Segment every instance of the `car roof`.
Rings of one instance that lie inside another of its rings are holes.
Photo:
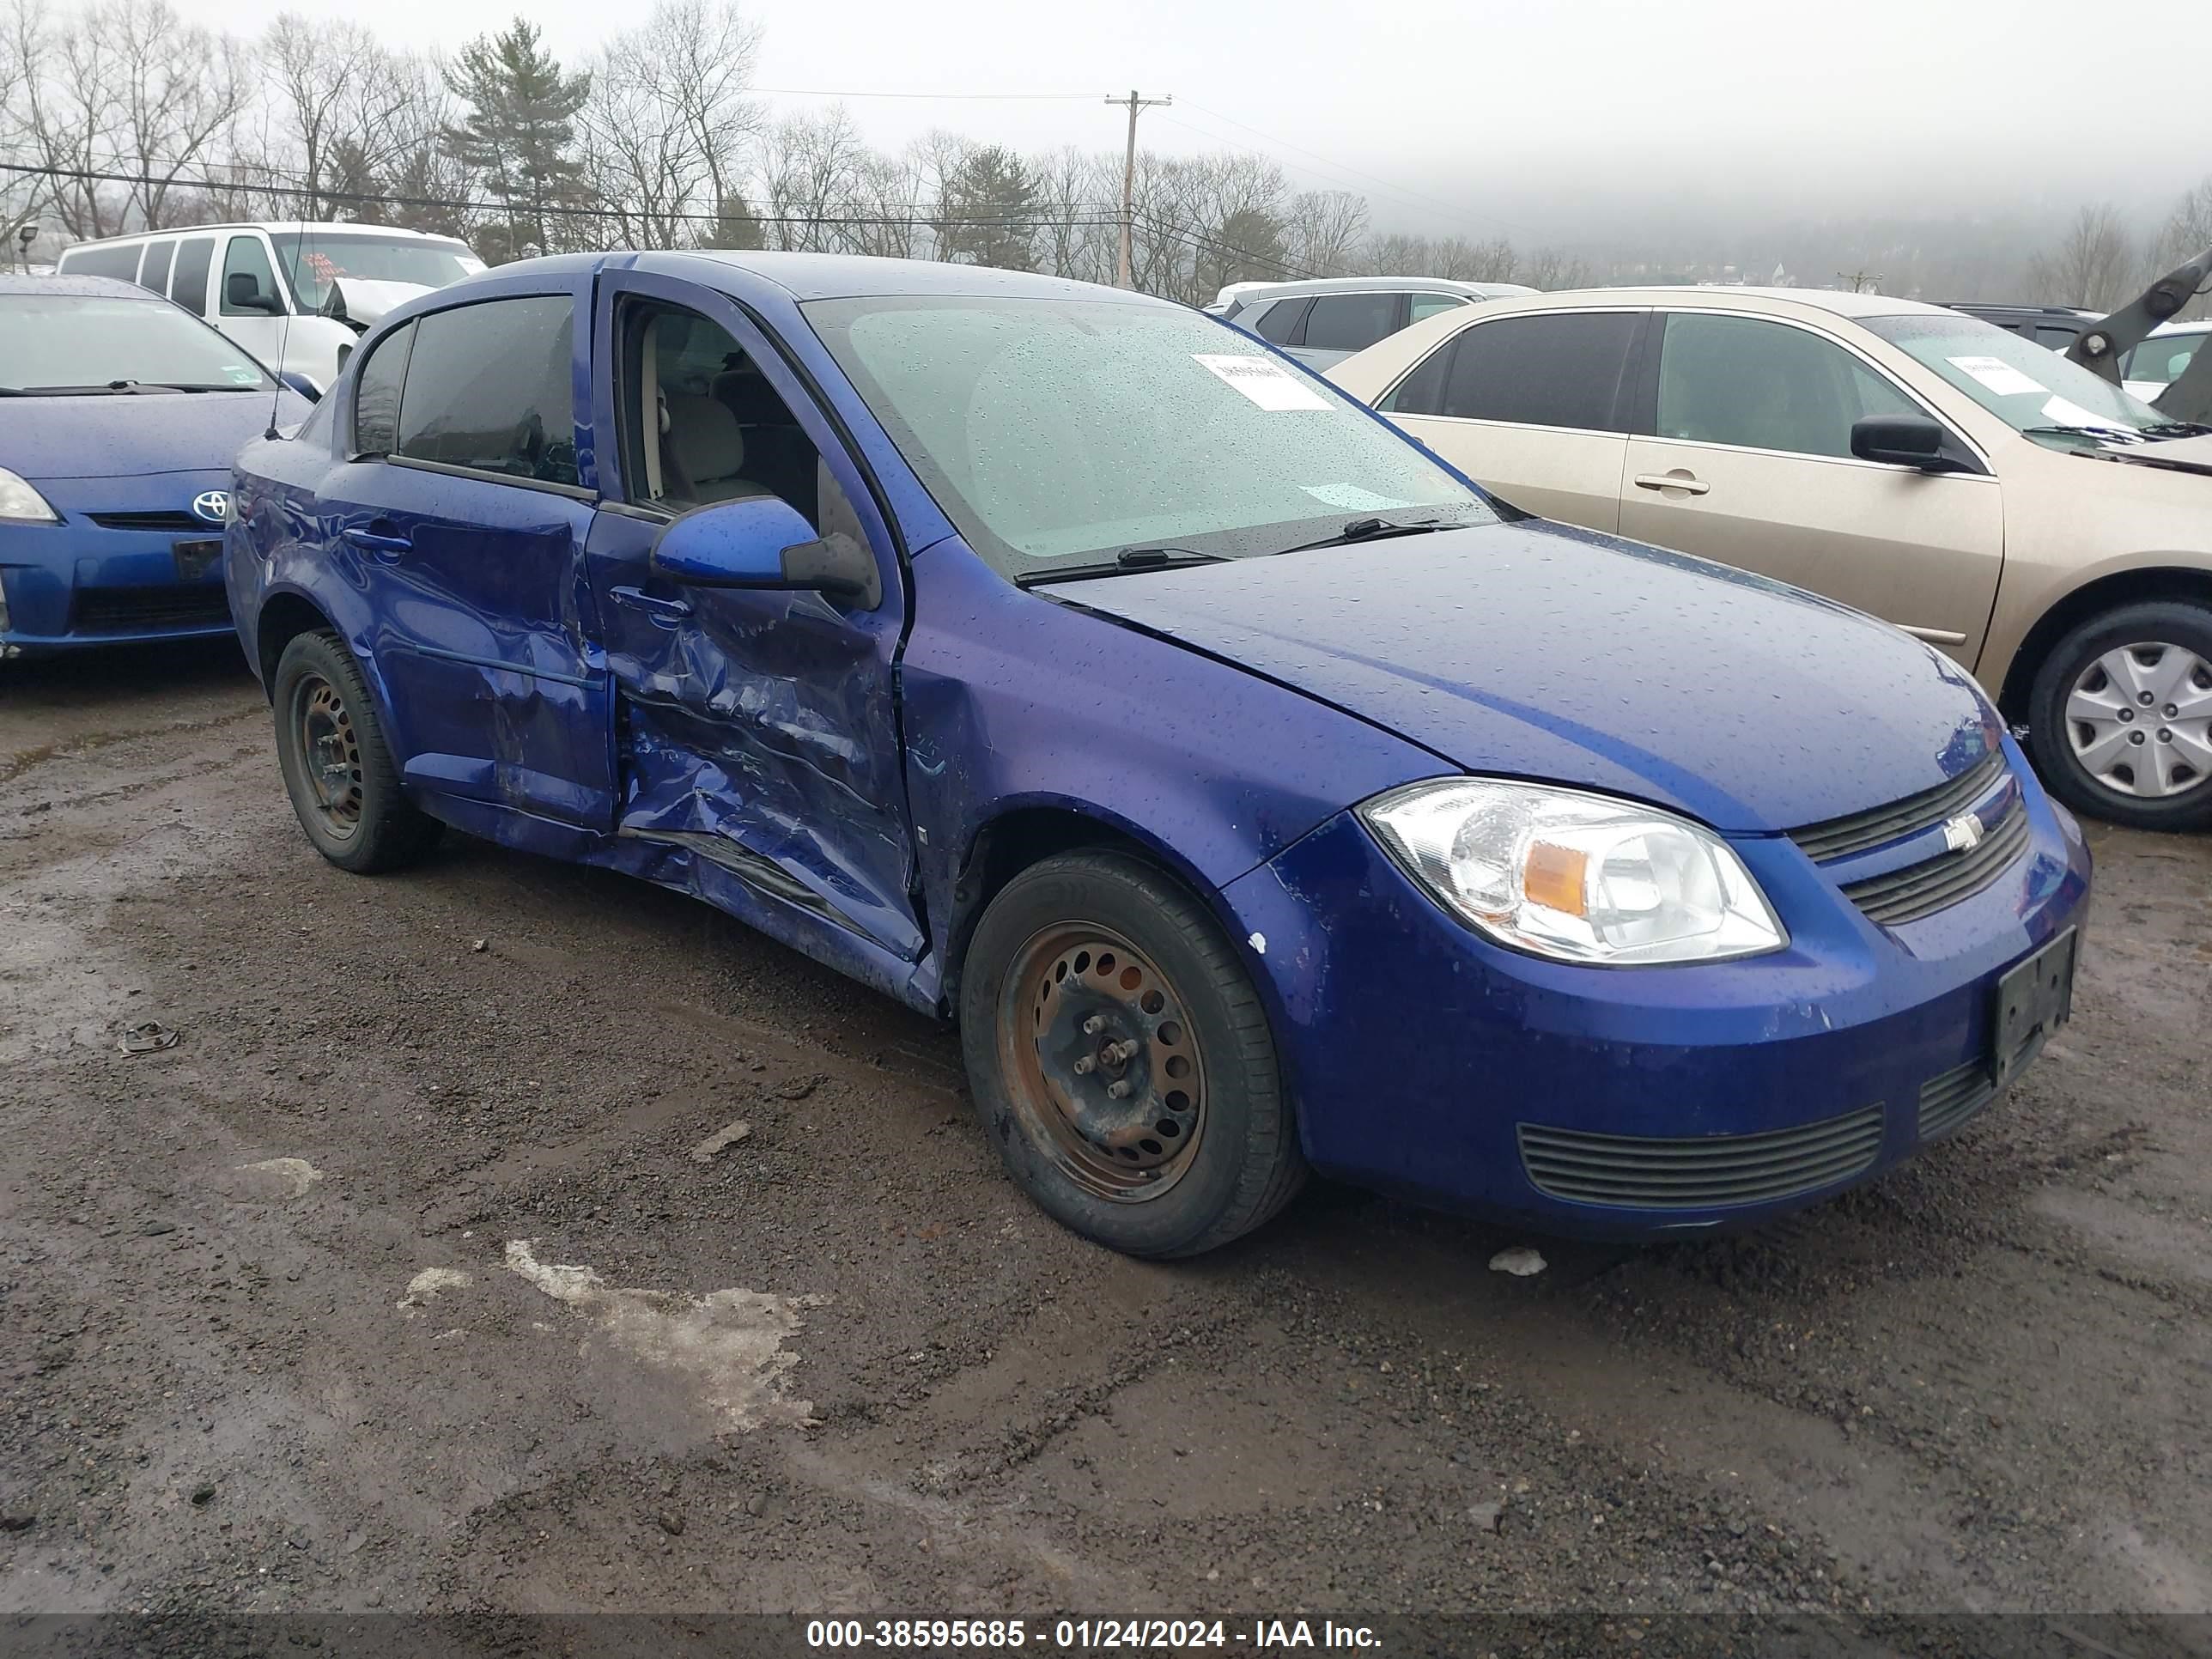
[[[164,297],[125,279],[66,274],[27,275],[0,272],[0,295],[56,295],[79,297],[120,297],[167,303]]]
[[[1247,304],[1266,300],[1340,292],[1395,291],[1414,289],[1451,293],[1478,300],[1531,295],[1540,291],[1526,285],[1506,283],[1482,283],[1443,277],[1377,275],[1333,277],[1241,285],[1234,298]]]
[[[554,255],[495,266],[436,291],[446,301],[461,290],[529,274],[579,275],[606,269],[632,269],[664,274],[714,287],[736,274],[775,284],[799,301],[866,296],[1004,296],[1114,301],[1183,309],[1156,296],[1050,276],[978,265],[870,256],[770,251],[690,250]]]
[[[348,222],[224,222],[213,223],[176,226],[76,242],[60,251],[64,254],[82,247],[240,230],[262,230],[271,234],[362,234],[467,245],[462,237],[387,226]]]
[[[1549,291],[1535,297],[1538,304],[1587,307],[1593,304],[1644,306],[1692,302],[1724,308],[1760,310],[1784,305],[1805,307],[1849,318],[1909,314],[1952,314],[1949,307],[1884,295],[1812,289],[1676,284]]]

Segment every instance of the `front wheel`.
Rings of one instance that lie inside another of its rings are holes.
[[[335,632],[301,633],[286,643],[270,686],[280,767],[298,819],[311,842],[330,862],[357,874],[404,867],[424,856],[436,842],[442,826],[404,798],[397,768],[360,667]]]
[[[1016,876],[985,910],[967,954],[960,1000],[963,1053],[976,1109],[1013,1178],[1042,1209],[1074,1231],[1121,1252],[1152,1258],[1198,1255],[1261,1225],[1294,1195],[1306,1174],[1264,1009],[1247,974],[1212,919],[1182,887],[1152,866],[1121,853],[1085,852],[1051,857]]]
[[[2039,771],[2053,793],[2083,813],[2140,829],[2179,831],[2212,825],[2212,608],[2179,600],[2132,604],[2093,617],[2063,636],[2039,666],[2032,688],[2029,709],[2030,744]]]

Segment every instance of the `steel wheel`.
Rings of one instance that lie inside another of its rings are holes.
[[[2068,739],[2078,763],[2098,783],[2117,793],[2148,799],[2166,799],[2196,790],[2212,780],[2212,663],[2187,647],[2162,641],[2117,646],[2094,659],[2078,674],[2063,707]]]
[[[318,674],[301,677],[293,694],[293,713],[304,775],[313,792],[325,829],[334,839],[350,839],[360,828],[363,802],[363,776],[360,742],[349,712],[336,687]]]
[[[1207,1090],[1205,1062],[1183,999],[1164,973],[1125,938],[1094,924],[1066,923],[1038,931],[1017,952],[1002,984],[996,1025],[1001,1068],[1023,1127],[1066,1176],[1091,1194],[1118,1203],[1144,1202],[1171,1189],[1194,1161],[1204,1133]]]

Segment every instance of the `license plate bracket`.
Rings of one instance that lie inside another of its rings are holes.
[[[186,581],[198,580],[222,559],[224,544],[220,538],[176,540],[173,544],[173,553],[179,578]]]
[[[2079,936],[2076,929],[2069,928],[2035,953],[2005,973],[1996,982],[1991,1001],[1989,1065],[1991,1081],[2001,1087],[2019,1073],[2036,1055],[2051,1033],[2069,1018]]]

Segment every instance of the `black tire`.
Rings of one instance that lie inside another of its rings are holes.
[[[1013,1178],[1044,1212],[1085,1237],[1131,1255],[1161,1258],[1193,1255],[1220,1246],[1266,1222],[1295,1195],[1307,1175],[1265,1010],[1236,952],[1206,911],[1181,884],[1151,865],[1121,853],[1088,851],[1053,856],[1021,872],[994,897],[979,922],[966,956],[959,1000],[963,1054],[977,1114]],[[1118,1033],[1138,1052],[1112,1068],[1133,1091],[1125,1103],[1107,1103],[1107,1064],[1075,1079],[1053,1042],[1098,1043],[1109,1053]],[[1063,1103],[1087,1098],[1091,1110],[1130,1115],[1108,1135],[1079,1127]],[[1103,955],[1061,941],[1094,936],[1107,942]],[[1182,1121],[1187,1140],[1157,1139]],[[1125,1170],[1115,1157],[1146,1160],[1148,1169]],[[1104,1028],[1079,1024],[1090,1007]],[[1082,968],[1054,981],[1051,966]]]
[[[328,630],[299,634],[287,642],[270,686],[280,767],[298,819],[309,841],[332,865],[364,875],[398,869],[417,862],[434,848],[444,827],[407,799],[365,678],[338,635]]]
[[[2130,604],[2094,617],[2066,633],[2039,665],[2032,684],[2028,710],[2030,751],[2041,777],[2052,792],[2077,811],[2134,828],[2180,832],[2212,826],[2212,769],[2199,769],[2173,793],[2158,798],[2129,793],[2103,781],[2077,755],[2077,743],[2096,728],[2069,721],[2065,709],[2077,684],[2109,653],[2136,646],[2148,653],[2161,646],[2192,652],[2202,664],[2212,665],[2212,608],[2180,599]],[[2134,708],[2128,743],[2146,750],[2174,728],[2163,723],[2164,706]]]

